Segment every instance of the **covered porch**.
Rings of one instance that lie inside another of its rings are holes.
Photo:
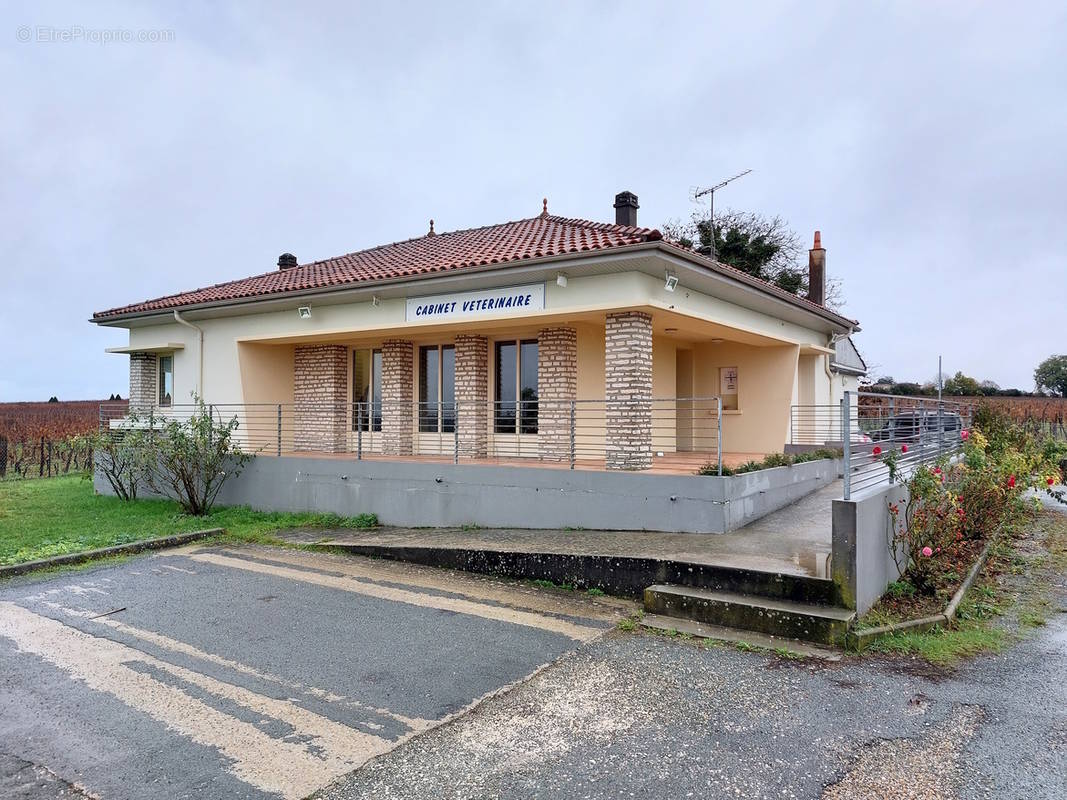
[[[687,309],[680,296],[678,304],[654,301],[640,307],[518,313],[505,319],[455,319],[409,316],[407,322],[374,328],[353,324],[341,306],[316,309],[315,333],[279,335],[267,328],[254,335],[235,336],[201,357],[199,385],[210,375],[202,396],[218,419],[238,419],[237,441],[248,451],[260,455],[493,464],[692,474],[707,466],[711,472],[782,451],[791,437],[790,409],[799,403],[826,402],[829,387],[820,370],[831,350],[814,342],[818,337],[782,323],[780,336],[746,318],[712,317],[709,309]],[[174,374],[187,381],[196,361],[160,347],[130,346],[132,409],[179,416],[185,407],[172,402]]]
[[[242,443],[252,452],[275,456],[300,455],[532,465],[578,469],[657,471],[691,474],[707,465],[733,466],[781,450],[789,439],[790,409],[814,382],[815,357],[824,349],[686,315],[672,308],[648,307],[608,312],[569,313],[566,318],[421,324],[402,329],[237,340],[242,403],[213,403],[216,415],[240,418]]]

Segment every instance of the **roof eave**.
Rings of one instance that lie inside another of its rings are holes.
[[[104,326],[159,316],[170,316],[175,308],[184,312],[242,306],[258,303],[327,295],[363,290],[380,290],[447,276],[478,274],[512,270],[517,266],[536,267],[545,264],[632,253],[648,250],[658,250],[691,266],[711,272],[722,278],[745,286],[793,308],[823,319],[851,332],[860,330],[858,323],[824,308],[811,305],[783,290],[777,290],[760,280],[660,239],[654,239],[629,245],[577,253],[566,253],[538,258],[460,268],[431,275],[419,274],[395,278],[359,282],[328,287],[294,290],[227,300],[212,301],[158,309],[103,316],[94,315],[88,322]]]

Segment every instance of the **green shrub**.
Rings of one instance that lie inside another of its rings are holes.
[[[722,471],[723,476],[737,475],[767,469],[791,466],[818,460],[842,458],[842,451],[824,448],[815,451],[793,454],[776,453],[767,455],[762,461],[751,460],[741,465],[731,468],[723,466]],[[718,464],[709,462],[701,467],[697,474],[707,476],[713,476],[718,475]]]
[[[774,453],[766,456],[763,461],[762,468],[772,468],[790,466],[794,463],[794,459],[783,453]]]

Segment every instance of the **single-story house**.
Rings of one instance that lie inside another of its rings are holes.
[[[221,416],[237,415],[246,446],[263,455],[473,461],[631,470],[672,469],[687,473],[720,455],[738,460],[780,451],[789,440],[793,406],[834,406],[866,369],[849,338],[859,325],[825,306],[825,251],[816,232],[809,260],[810,292],[802,298],[664,238],[658,230],[637,225],[637,195],[624,191],[615,197],[613,224],[552,215],[546,206],[532,218],[445,233],[430,230],[415,238],[308,263],[284,252],[274,269],[257,275],[97,312],[92,323],[129,329],[128,345],[110,351],[129,355],[131,409],[178,413],[197,394]]]

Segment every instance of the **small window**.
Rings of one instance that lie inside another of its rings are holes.
[[[496,382],[494,428],[497,433],[509,433],[536,434],[538,430],[538,344],[536,340],[497,342],[495,348]]]
[[[158,402],[159,406],[171,406],[173,393],[173,355],[160,355],[158,361],[158,373],[159,381]]]
[[[723,410],[739,410],[739,390],[738,369],[735,365],[734,367],[722,367],[719,369],[720,383],[720,394]]]
[[[419,353],[419,431],[429,433],[455,433],[455,353],[453,345],[420,346]]]

